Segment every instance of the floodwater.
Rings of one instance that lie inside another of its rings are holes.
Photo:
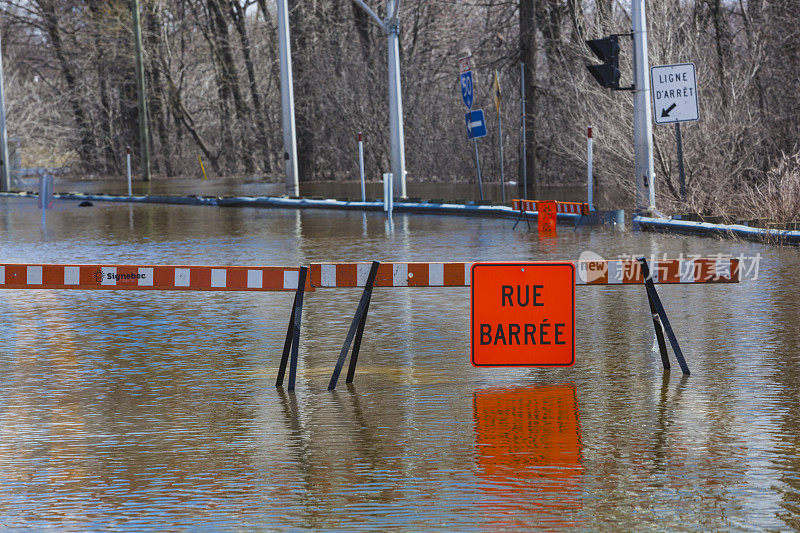
[[[296,265],[312,261],[429,260],[574,260],[587,249],[608,258],[631,254],[762,256],[740,285],[658,287],[693,374],[683,379],[676,365],[665,374],[654,344],[644,287],[578,287],[576,295],[576,364],[564,369],[474,368],[469,359],[469,290],[465,288],[375,288],[353,387],[325,390],[361,292],[356,289],[321,289],[305,296],[296,393],[273,387],[293,297],[291,293],[4,290],[0,302],[3,330],[0,345],[0,529],[111,530],[410,530],[489,531],[540,528],[559,530],[784,530],[800,528],[800,319],[796,283],[800,250],[726,241],[560,226],[558,238],[541,238],[505,220],[396,214],[391,225],[381,213],[109,204],[79,209],[76,202],[58,201],[44,229],[33,199],[0,199],[0,248],[3,262],[253,265]]]

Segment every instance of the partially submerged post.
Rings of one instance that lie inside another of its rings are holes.
[[[364,202],[366,201],[365,188],[365,178],[364,155],[362,133],[359,130],[357,140],[358,138],[358,146],[359,168],[360,179],[361,195],[361,201]]]

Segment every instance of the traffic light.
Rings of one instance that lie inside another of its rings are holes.
[[[621,74],[619,68],[619,55],[620,47],[617,34],[601,39],[589,40],[585,41],[594,54],[604,63],[600,65],[586,65],[589,71],[602,87],[616,90],[620,89],[619,82]]]

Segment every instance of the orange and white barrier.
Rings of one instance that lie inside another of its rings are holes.
[[[738,283],[740,278],[739,260],[734,258],[699,258],[691,259],[655,260],[650,262],[649,268],[654,283],[663,284],[712,283]],[[601,260],[597,261],[575,261],[576,284],[590,285],[642,284],[644,280],[640,263],[634,260]]]
[[[556,201],[557,213],[561,213],[585,215],[589,214],[589,203],[573,202],[564,202]],[[513,199],[512,202],[512,208],[516,211],[523,213],[538,211],[538,205],[539,201],[535,200]]]
[[[470,285],[470,270],[473,262],[388,262],[380,264],[375,282],[376,287],[462,287]],[[654,283],[665,284],[696,283],[737,283],[739,279],[739,260],[731,258],[713,259],[686,259],[658,260],[651,262],[650,270]],[[640,284],[644,282],[640,263],[635,260],[609,260],[605,261],[575,261],[576,285],[586,285]],[[309,268],[312,287],[319,288],[348,287],[365,287],[371,263],[360,263],[312,263]]]
[[[297,291],[300,267],[192,266],[136,265],[60,265],[38,264],[0,264],[0,288],[11,289],[70,289],[93,290],[193,290],[216,291]],[[307,281],[305,290],[314,290]]]
[[[448,286],[469,286],[471,262],[386,262],[379,265],[374,285],[380,287],[425,287]],[[365,286],[370,269],[372,263],[313,263],[308,267],[312,286],[319,288],[342,287],[361,287]]]

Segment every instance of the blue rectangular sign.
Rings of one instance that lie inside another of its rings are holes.
[[[473,103],[473,83],[472,72],[473,71],[469,70],[460,74],[460,84],[461,88],[462,98],[467,108],[471,110]]]
[[[487,135],[486,123],[485,122],[483,109],[471,111],[465,114],[466,127],[467,131],[468,139],[483,137]]]

